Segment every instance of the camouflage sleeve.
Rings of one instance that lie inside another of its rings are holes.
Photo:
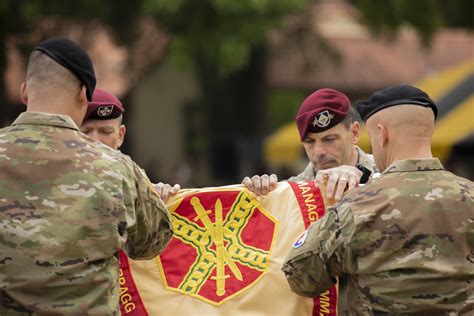
[[[124,246],[124,250],[131,259],[150,259],[158,255],[167,245],[173,235],[170,217],[168,210],[160,198],[153,189],[149,180],[145,173],[139,166],[132,162],[133,168],[135,187],[130,189],[136,192],[135,197],[132,202],[134,204],[127,208],[127,240]]]
[[[350,237],[354,229],[354,221],[348,208],[342,208],[340,212],[333,208],[329,210],[325,216],[320,220],[312,224],[308,229],[294,244],[289,254],[286,259],[282,269],[292,290],[296,293],[304,296],[313,297],[322,293],[337,282],[335,278],[346,272],[344,266],[347,261],[352,262],[350,248],[346,246],[350,242]]]

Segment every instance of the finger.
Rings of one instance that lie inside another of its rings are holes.
[[[170,190],[170,193],[174,195],[175,194],[181,189],[180,185],[179,184],[175,184]]]
[[[316,175],[316,176],[315,180],[317,185],[320,186],[321,186],[325,179],[326,175],[326,173],[322,171],[318,171]]]
[[[332,198],[334,195],[339,176],[339,175],[334,173],[330,175],[327,183],[326,191],[326,195],[328,198]]]
[[[242,182],[242,184],[244,184],[247,188],[249,191],[253,192],[255,191],[255,187],[253,182],[252,181],[249,177],[245,177]]]
[[[341,176],[338,181],[337,184],[335,195],[334,197],[336,201],[340,200],[346,188],[346,186],[348,181],[346,177]]]
[[[358,182],[356,178],[352,177],[349,179],[348,186],[348,191],[356,187],[357,186],[357,182]]]
[[[276,188],[278,181],[277,175],[273,174],[271,174],[269,178],[270,178],[270,189],[272,190]]]
[[[153,187],[157,189],[161,189],[164,185],[164,183],[162,182],[158,182],[160,183],[152,184]]]
[[[269,175],[265,174],[261,176],[261,194],[263,195],[267,195],[269,191],[270,183]]]
[[[169,197],[169,194],[171,187],[169,184],[165,184],[167,185],[164,185],[161,195],[162,200],[166,203]]]
[[[160,196],[161,196],[162,188],[163,190],[164,183],[160,182],[156,184],[152,184],[152,186],[156,193]]]
[[[255,189],[254,192],[257,196],[261,195],[262,191],[262,187],[261,178],[260,176],[255,176],[251,178]]]
[[[347,173],[349,181],[349,183],[352,176],[355,179],[356,185],[358,184],[363,173],[358,169],[354,167],[350,168]]]

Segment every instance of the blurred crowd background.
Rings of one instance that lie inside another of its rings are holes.
[[[474,1],[468,0],[152,0],[79,0],[75,1],[39,0],[1,0],[0,5],[0,127],[11,124],[17,115],[26,109],[19,100],[19,87],[25,76],[26,59],[31,48],[44,39],[55,36],[68,37],[86,49],[94,62],[99,88],[106,89],[120,98],[125,107],[126,138],[122,150],[140,164],[155,182],[179,183],[183,187],[197,187],[239,183],[245,175],[276,173],[281,180],[300,172],[307,163],[294,122],[297,109],[308,94],[319,88],[330,87],[342,91],[354,101],[367,98],[376,90],[400,83],[412,84],[426,91],[440,106],[432,148],[448,169],[474,181]],[[367,135],[363,133],[360,144],[363,149],[371,152]]]

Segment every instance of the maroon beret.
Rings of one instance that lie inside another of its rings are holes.
[[[95,119],[104,120],[113,119],[119,117],[124,111],[122,104],[116,97],[107,91],[96,88],[93,94],[92,101],[88,102],[88,108],[84,120],[89,119]]]
[[[301,140],[303,140],[307,132],[312,132],[316,133],[324,131],[336,125],[344,119],[350,111],[351,103],[347,96],[340,92],[329,88],[324,88],[314,92],[304,100],[296,116],[296,121]]]

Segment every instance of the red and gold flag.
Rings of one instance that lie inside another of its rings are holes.
[[[264,197],[256,197],[240,185],[211,188],[181,190],[168,204],[172,219],[174,234],[172,241],[159,257],[145,261],[132,261],[121,255],[121,293],[120,298],[123,315],[330,315],[336,315],[337,305],[337,291],[335,286],[318,297],[313,299],[300,296],[291,291],[280,269],[286,256],[293,244],[309,225],[324,215],[324,203],[320,190],[311,182],[280,182],[277,188]]]

